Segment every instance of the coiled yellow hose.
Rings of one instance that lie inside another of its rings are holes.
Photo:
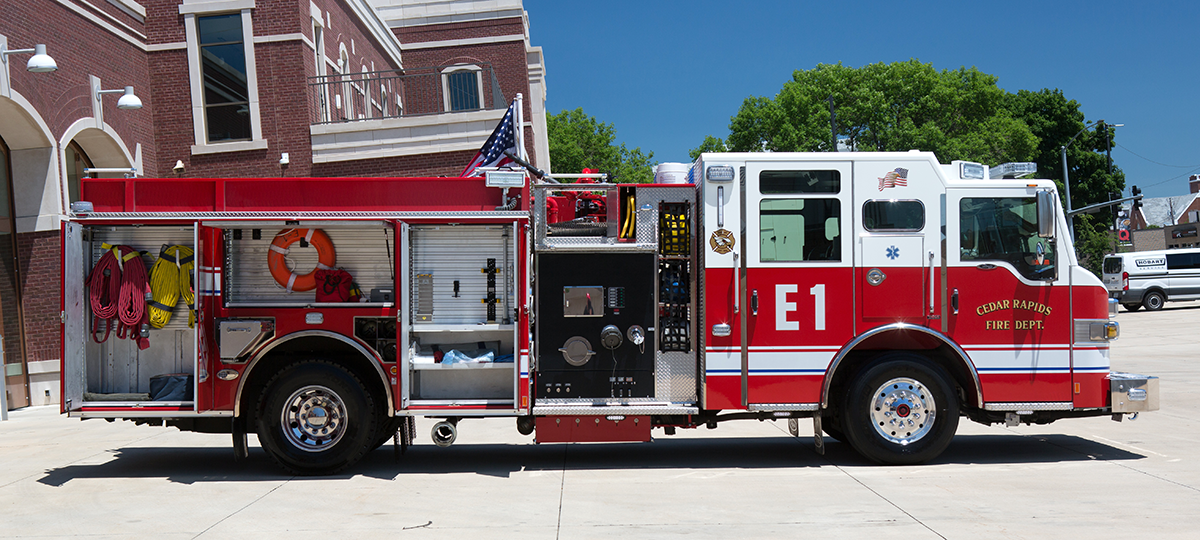
[[[195,266],[193,250],[183,245],[163,246],[158,259],[151,269],[150,281],[152,300],[147,303],[149,307],[149,320],[152,327],[163,328],[170,320],[174,307],[181,299],[189,308],[189,327],[195,327],[195,296],[192,284],[192,272]]]

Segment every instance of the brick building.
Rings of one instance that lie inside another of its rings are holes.
[[[60,220],[79,197],[79,180],[84,176],[215,177],[336,176],[452,176],[458,174],[494,128],[517,93],[523,95],[525,147],[536,165],[548,167],[541,49],[530,45],[528,20],[520,0],[6,0],[0,3],[0,186],[0,329],[8,408],[58,402],[61,323]]]

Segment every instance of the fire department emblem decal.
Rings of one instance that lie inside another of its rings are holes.
[[[712,233],[709,243],[713,251],[718,254],[725,254],[730,252],[734,249],[735,241],[733,235],[729,230],[723,229],[718,229]]]

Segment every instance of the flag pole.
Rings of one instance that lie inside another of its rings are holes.
[[[528,157],[524,142],[523,100],[523,93],[517,93],[515,97],[516,109],[516,129],[519,155],[528,162]]]

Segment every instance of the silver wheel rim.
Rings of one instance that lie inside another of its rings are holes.
[[[287,400],[281,414],[281,426],[288,442],[298,449],[308,452],[321,452],[333,446],[345,435],[348,420],[345,405],[337,394],[328,388],[320,385],[310,385],[295,391]]]
[[[1152,310],[1157,309],[1161,306],[1163,302],[1158,295],[1150,295],[1147,302],[1148,308]]]
[[[932,430],[936,417],[936,404],[929,389],[918,381],[910,378],[901,377],[889,380],[875,391],[872,399],[870,417],[875,431],[887,441],[901,445],[906,445],[920,440]]]

